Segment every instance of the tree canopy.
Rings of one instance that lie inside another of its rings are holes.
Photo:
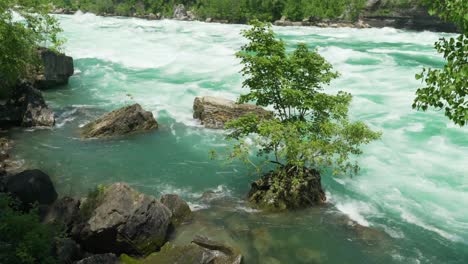
[[[250,150],[256,150],[257,155],[278,165],[276,169],[295,168],[300,171],[305,167],[320,171],[325,168],[333,167],[333,171],[337,174],[357,172],[359,166],[351,161],[351,155],[358,155],[362,153],[360,146],[378,138],[380,133],[375,132],[362,122],[351,122],[348,117],[348,110],[352,96],[344,91],[335,95],[324,93],[324,87],[339,75],[332,70],[332,65],[314,50],[309,50],[305,44],[299,44],[294,52],[287,55],[284,42],[277,39],[270,25],[255,21],[251,29],[245,30],[242,34],[250,41],[236,54],[244,66],[241,72],[245,78],[243,85],[249,92],[239,97],[239,103],[252,102],[264,107],[270,106],[274,107],[274,118],[260,120],[257,116],[248,115],[228,123],[229,138],[237,140],[230,158],[239,158],[255,166],[260,170],[260,166],[249,159]]]
[[[468,124],[468,30],[468,1],[460,0],[433,0],[425,2],[430,8],[430,13],[439,15],[442,19],[455,23],[459,28],[461,33],[458,37],[444,38],[435,43],[436,50],[443,55],[446,63],[443,69],[436,69],[424,68],[422,72],[415,77],[427,85],[417,90],[413,108],[420,109],[425,111],[431,107],[444,110],[446,116],[456,124],[462,126]]]

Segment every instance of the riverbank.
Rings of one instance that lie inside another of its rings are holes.
[[[378,1],[373,4],[369,4],[359,16],[353,21],[346,19],[328,19],[311,17],[305,18],[300,21],[293,21],[284,16],[280,19],[272,22],[276,26],[316,27],[327,28],[379,28],[390,27],[398,29],[402,29],[420,31],[428,31],[454,33],[459,32],[454,24],[446,22],[435,16],[429,15],[427,9],[420,6],[391,10],[387,9],[381,10],[377,5]],[[150,20],[155,20],[170,19],[182,21],[199,21],[208,23],[239,24],[239,23],[230,21],[226,19],[215,19],[210,17],[203,19],[197,16],[195,12],[191,10],[187,10],[184,5],[177,5],[172,16],[164,16],[159,13],[155,14],[152,13],[144,14],[133,13],[125,17],[131,17]],[[83,11],[60,8],[54,8],[53,13],[70,15]],[[116,17],[123,16],[113,13],[107,13],[103,12],[95,15],[106,17]]]

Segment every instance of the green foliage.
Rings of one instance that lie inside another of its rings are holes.
[[[196,12],[201,19],[210,18],[222,20],[226,20],[230,22],[243,23],[254,19],[258,19],[262,21],[274,21],[280,19],[283,14],[294,20],[301,20],[308,17],[356,19],[359,13],[365,6],[365,0],[254,0],[149,0],[54,0],[53,2],[56,6],[73,9],[79,9],[100,14],[104,13],[128,16],[136,14],[142,15],[151,13],[155,14],[159,13],[166,16],[172,16],[173,9],[176,4],[184,4],[187,8]]]
[[[19,78],[26,78],[31,70],[38,62],[38,58],[36,50],[37,46],[43,46],[58,50],[63,42],[58,36],[61,30],[56,19],[49,15],[50,6],[47,0],[2,0],[0,3],[0,72],[1,88],[4,89],[14,84]]]
[[[97,187],[89,191],[87,196],[84,202],[81,204],[80,209],[80,214],[83,219],[89,219],[91,216],[94,210],[101,204],[106,187],[102,185],[98,185]]]
[[[234,146],[230,158],[237,158],[255,166],[260,173],[261,167],[250,160],[249,153],[254,146],[258,147],[257,154],[268,159],[273,156],[273,162],[278,164],[278,168],[284,167],[309,168],[319,170],[325,167],[334,167],[334,173],[357,173],[358,165],[350,162],[350,155],[358,155],[362,153],[360,146],[378,138],[380,134],[371,130],[362,122],[352,122],[348,120],[348,108],[351,101],[351,95],[342,91],[335,95],[331,95],[323,92],[323,85],[329,84],[333,79],[338,77],[338,73],[332,71],[332,66],[321,56],[315,51],[310,51],[305,44],[299,44],[294,52],[290,54],[286,54],[284,41],[277,40],[271,26],[255,21],[252,28],[242,33],[250,42],[243,46],[237,56],[244,66],[241,72],[246,78],[242,85],[250,91],[239,98],[239,103],[254,101],[259,106],[272,106],[275,110],[275,118],[261,120],[253,115],[246,116],[228,123],[227,127],[230,131],[229,138],[239,140]]]
[[[424,68],[421,74],[416,75],[416,78],[423,81],[427,86],[417,90],[413,108],[420,109],[424,111],[432,107],[444,110],[446,116],[456,124],[462,126],[468,124],[468,34],[468,1],[460,0],[426,1],[430,8],[430,13],[439,15],[443,19],[455,23],[462,32],[458,37],[444,38],[435,43],[436,50],[444,56],[446,63],[443,69],[428,69]]]
[[[3,193],[0,193],[0,259],[2,263],[31,264],[39,263],[47,264],[58,263],[56,259],[52,256],[53,252],[54,237],[57,233],[52,226],[47,225],[40,223],[37,210],[32,210],[29,212],[21,212],[17,209],[18,205],[10,197]]]

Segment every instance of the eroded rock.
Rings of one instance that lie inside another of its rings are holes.
[[[86,125],[82,129],[81,134],[83,138],[103,138],[129,134],[131,133],[148,131],[157,128],[158,124],[154,118],[152,113],[143,109],[138,103],[133,105],[127,106],[113,111],[102,116],[96,120]]]
[[[38,74],[35,81],[36,86],[40,89],[52,88],[56,86],[63,85],[67,84],[70,76],[72,76],[74,72],[73,58],[46,48],[39,48],[38,51],[39,55],[42,60],[42,68]]]
[[[195,98],[193,108],[194,112],[193,117],[200,120],[203,125],[208,128],[222,129],[227,122],[249,114],[254,114],[262,118],[272,118],[272,113],[258,106],[249,104],[237,104],[233,101],[221,98],[207,96]]]

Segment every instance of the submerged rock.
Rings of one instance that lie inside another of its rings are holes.
[[[55,124],[55,120],[53,111],[49,109],[40,91],[36,89],[29,82],[21,82],[14,88],[10,98],[5,105],[0,106],[0,126],[21,126],[25,127],[42,126],[52,126]]]
[[[188,204],[182,199],[177,195],[173,194],[167,194],[162,196],[160,201],[163,204],[171,211],[172,215],[172,223],[176,225],[178,225],[189,219],[190,219],[192,213],[190,208]]]
[[[133,105],[127,106],[113,111],[104,115],[83,127],[81,134],[83,138],[99,138],[110,137],[132,133],[152,130],[157,128],[158,124],[154,118],[152,113],[143,109],[138,103]]]
[[[28,207],[37,202],[40,205],[49,205],[53,203],[57,198],[57,193],[51,181],[49,176],[43,172],[39,170],[26,170],[22,172],[8,177],[7,176],[6,185],[6,190],[21,201],[24,206]]]
[[[321,177],[319,172],[305,168],[297,169],[284,168],[278,171],[272,171],[265,175],[260,179],[252,183],[250,191],[248,195],[248,201],[258,208],[274,211],[278,211],[290,209],[298,209],[322,204],[327,199],[321,185]]]
[[[153,263],[164,264],[182,263],[187,264],[241,264],[243,257],[233,249],[220,243],[208,239],[203,237],[196,237],[191,245],[178,246],[168,243],[162,248],[160,252],[154,253],[144,259],[139,261],[139,263],[146,264],[155,264]],[[131,263],[136,260],[124,255],[121,259],[125,262]]]
[[[154,198],[137,192],[126,184],[122,183],[117,183],[106,187],[94,197],[90,197],[82,204],[81,208],[87,208],[88,213],[83,212],[83,222],[76,226],[73,232],[76,239],[86,250],[95,253],[103,253],[110,252],[118,254],[124,253],[136,255],[146,255],[159,249],[166,241],[172,216],[170,210]]]
[[[42,68],[36,78],[35,83],[38,88],[41,89],[51,88],[59,85],[63,85],[68,83],[69,77],[73,75],[74,69],[73,58],[46,48],[39,48],[38,51],[40,57],[42,61]]]
[[[207,96],[203,97],[195,97],[193,108],[194,112],[193,117],[200,120],[203,125],[208,128],[220,129],[224,128],[225,123],[227,122],[249,114],[254,114],[262,118],[272,118],[272,113],[258,106],[249,104],[237,104],[233,101],[221,98]]]

